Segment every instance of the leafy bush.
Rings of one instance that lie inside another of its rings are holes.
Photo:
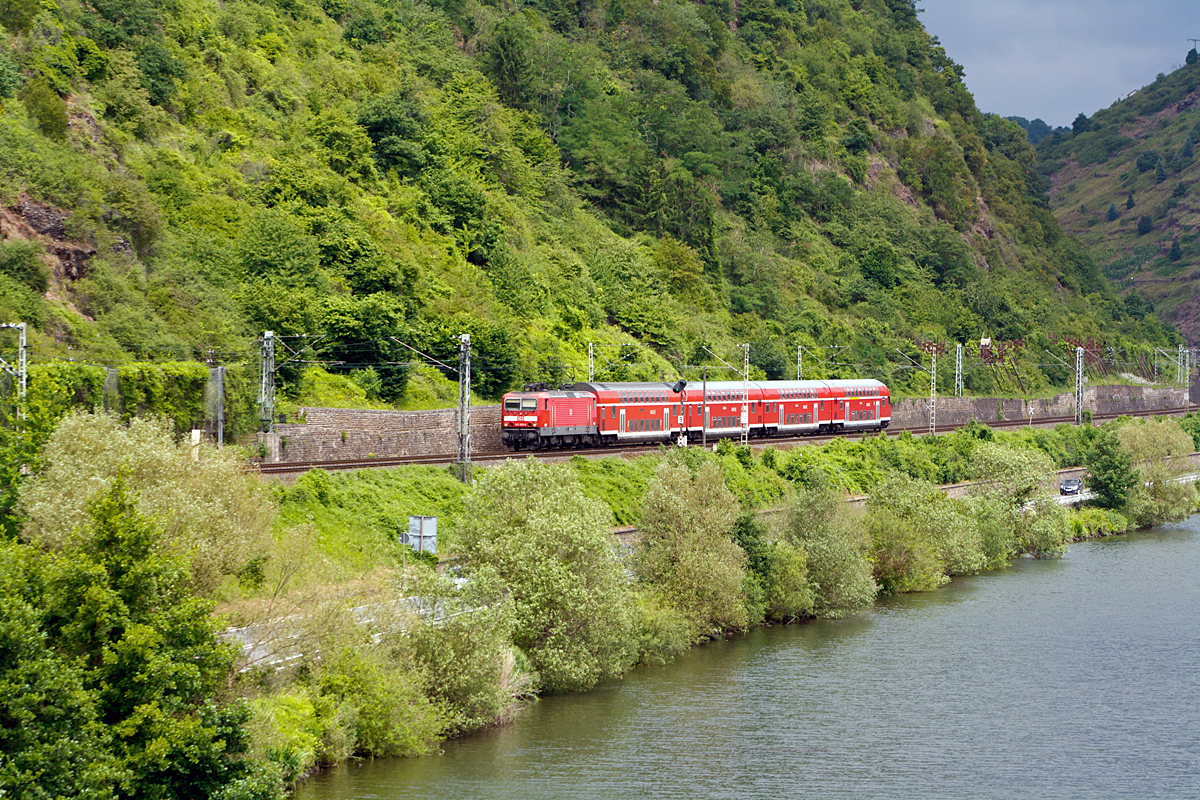
[[[514,600],[514,642],[527,653],[545,688],[549,692],[576,691],[592,688],[600,679],[621,674],[634,660],[633,598],[613,549],[608,508],[586,496],[569,469],[528,460],[508,463],[488,472],[480,481],[456,524],[456,538],[468,577],[484,586],[502,588]]]
[[[787,510],[781,532],[781,539],[805,551],[807,559],[808,580],[813,592],[813,613],[819,617],[840,618],[861,610],[872,602],[878,590],[866,557],[870,541],[856,520],[851,520],[842,499],[832,485],[819,479],[797,494]]]
[[[448,722],[445,712],[424,694],[422,676],[402,659],[398,659],[384,647],[370,645],[364,634],[357,642],[350,640],[329,643],[321,649],[320,658],[311,668],[310,685],[322,695],[329,698],[335,707],[346,706],[352,709],[351,728],[353,732],[354,752],[369,756],[408,756],[424,754],[433,750]]]
[[[501,601],[486,605],[482,604],[486,598],[460,598],[444,583],[435,593],[422,586],[421,594],[441,597],[441,621],[423,623],[411,632],[415,658],[426,677],[426,694],[442,705],[449,717],[446,734],[455,735],[507,721],[515,711],[517,702],[531,691],[530,677],[514,670],[517,663],[510,644],[513,622],[512,609],[509,603]]]
[[[19,506],[26,520],[22,536],[44,548],[71,549],[85,533],[89,504],[120,479],[136,494],[135,505],[139,513],[161,522],[163,542],[187,560],[192,585],[199,593],[211,596],[225,579],[238,573],[248,561],[265,551],[275,511],[263,501],[264,487],[245,473],[240,458],[233,450],[217,451],[205,446],[196,451],[197,459],[192,461],[190,445],[176,444],[169,424],[153,420],[132,420],[127,426],[108,414],[77,413],[64,418],[43,449],[43,465],[36,476],[22,487]]]
[[[47,85],[44,80],[38,79],[26,84],[22,92],[21,98],[27,112],[41,133],[48,138],[58,141],[65,140],[68,127],[68,119],[65,101]]]
[[[0,273],[8,276],[39,293],[45,292],[48,286],[48,279],[45,268],[40,259],[41,249],[35,242],[13,240],[0,243]]]
[[[738,517],[736,500],[725,486],[719,468],[711,462],[703,463],[694,475],[686,465],[664,461],[658,467],[645,495],[637,564],[637,575],[687,618],[694,641],[727,631],[745,628],[750,623],[742,593],[746,554],[729,536]]]

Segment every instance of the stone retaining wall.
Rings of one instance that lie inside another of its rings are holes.
[[[389,456],[445,455],[457,452],[456,418],[458,409],[444,409],[425,411],[363,410],[316,408],[303,408],[299,410],[307,422],[300,424],[278,424],[274,435],[260,434],[260,440],[267,446],[269,462],[294,462],[361,459]],[[500,406],[472,406],[471,414],[472,452],[494,452],[503,448],[500,438]]]
[[[301,408],[305,424],[277,424],[275,435],[260,434],[260,440],[267,448],[269,462],[291,462],[360,459],[389,456],[445,455],[457,452],[456,409],[416,411]],[[1073,394],[1065,393],[1052,399],[1031,401],[988,398],[938,398],[938,423],[961,425],[975,419],[985,423],[1027,418],[1032,407],[1035,419],[1073,415]],[[1098,414],[1176,408],[1186,403],[1184,388],[1154,388],[1130,386],[1098,386],[1085,390],[1085,407]],[[499,405],[476,406],[471,409],[472,452],[488,453],[501,451]],[[902,399],[893,405],[893,425],[897,427],[919,427],[928,423],[927,399]]]
[[[1035,420],[1051,417],[1072,417],[1074,413],[1074,393],[1064,393],[1049,399],[1027,401],[1019,399],[938,397],[937,406],[937,425],[964,425],[974,419],[987,424],[1006,420],[1029,419],[1031,409]],[[1098,386],[1085,388],[1085,408],[1097,414],[1167,409],[1182,407],[1187,402],[1184,388],[1172,388],[1128,386]],[[893,404],[892,425],[898,427],[918,427],[929,424],[928,399],[907,398]]]

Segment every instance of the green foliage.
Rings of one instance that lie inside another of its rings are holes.
[[[649,586],[646,591],[637,593],[636,617],[637,649],[639,663],[661,665],[668,663],[694,643],[691,631],[691,623],[681,611],[668,604]]]
[[[42,626],[43,610],[40,606],[40,561],[30,549],[7,540],[0,541],[0,670],[0,754],[0,790],[5,793],[50,796],[110,797],[116,765],[113,755],[106,750],[108,735],[97,716],[97,697],[85,689],[83,667],[48,645]]]
[[[209,377],[208,369],[197,363],[168,363],[126,365],[118,368],[118,380],[120,385],[123,417],[127,422],[135,416],[141,417],[160,415],[172,420],[178,433],[201,426],[204,410],[204,390]]]
[[[6,51],[0,51],[0,101],[15,96],[23,82],[23,77],[18,67]],[[0,17],[4,16],[0,12]]]
[[[426,676],[426,693],[446,709],[450,718],[445,733],[455,735],[507,721],[516,708],[516,702],[531,690],[529,675],[521,673],[517,657],[510,644],[513,623],[512,610],[507,603],[501,602],[486,606],[454,599],[454,592],[445,587],[435,595],[442,598],[444,616],[439,622],[422,624],[412,634],[415,658]]]
[[[487,472],[467,502],[456,526],[456,540],[470,579],[505,590],[514,601],[514,642],[527,653],[546,690],[553,692],[585,690],[604,678],[621,674],[633,661],[633,599],[612,546],[608,509],[585,495],[569,469],[543,465],[531,459],[522,462],[512,462]]]
[[[1072,539],[1078,541],[1086,540],[1124,533],[1129,529],[1130,523],[1128,519],[1118,512],[1108,509],[1089,507],[1082,507],[1071,511],[1070,520]]]
[[[263,487],[245,473],[239,456],[231,450],[218,452],[208,447],[199,448],[193,462],[190,445],[176,444],[169,425],[162,420],[134,420],[127,425],[110,415],[78,413],[65,417],[44,445],[38,470],[21,488],[20,509],[25,521],[22,536],[46,548],[72,549],[86,533],[90,504],[119,483],[135,493],[138,513],[158,521],[163,545],[174,549],[187,564],[190,586],[200,594],[211,596],[225,579],[238,573],[264,549],[275,512],[263,503]]]
[[[659,461],[653,457],[641,457],[634,459],[613,458],[591,459],[574,455],[570,460],[570,466],[588,496],[602,500],[612,509],[613,524],[622,526],[638,524],[642,514],[642,500]]]
[[[730,536],[738,516],[736,498],[726,489],[718,466],[710,462],[702,463],[694,475],[687,466],[665,460],[657,469],[645,495],[638,550],[637,574],[644,583],[653,587],[666,603],[680,611],[689,622],[692,641],[747,627],[750,621],[743,596],[743,587],[746,553]]]
[[[834,488],[822,480],[817,480],[797,494],[787,510],[780,539],[804,551],[807,560],[808,580],[813,592],[813,613],[818,617],[840,618],[861,610],[873,600],[878,589],[866,557],[870,542],[857,520],[850,519],[842,499]]]
[[[0,20],[5,28],[11,33],[16,34],[26,33],[31,27],[33,22],[40,10],[40,3],[35,0],[3,0],[0,4]]]
[[[913,382],[894,350],[915,338],[1019,337],[1040,330],[1085,336],[1110,327],[1108,287],[1047,214],[1028,139],[1018,124],[978,113],[954,63],[905,10],[840,13],[755,2],[737,13],[674,0],[600,9],[547,1],[514,11],[326,0],[304,13],[255,0],[215,11],[132,0],[101,0],[44,11],[38,35],[1,55],[28,72],[29,114],[0,116],[0,168],[6,185],[71,213],[72,237],[98,245],[84,281],[67,280],[46,300],[0,287],[36,329],[97,361],[245,351],[260,330],[326,336],[326,355],[371,378],[370,399],[404,405],[409,373],[393,336],[449,364],[461,332],[473,335],[478,394],[489,399],[525,381],[578,375],[587,342],[638,339],[655,352],[627,371],[653,376],[683,369],[702,344],[718,350],[749,340],[756,366],[779,378],[794,342],[850,344],[863,367],[903,389]],[[1075,140],[1102,155],[1129,148],[1125,138],[1081,129]],[[25,30],[39,7],[11,0],[5,22]],[[26,118],[61,140],[71,96],[71,148],[32,134]],[[60,310],[76,330],[64,338],[51,321]]]
[[[1143,173],[1155,168],[1160,163],[1161,158],[1157,152],[1153,151],[1145,151],[1138,156],[1136,162],[1136,166],[1139,172]]]
[[[37,595],[29,597],[39,609],[43,643],[78,663],[86,702],[94,704],[96,719],[107,726],[98,747],[89,754],[93,766],[82,771],[79,780],[94,779],[97,767],[105,770],[104,782],[132,796],[181,797],[213,796],[229,783],[250,775],[253,765],[239,757],[246,752],[248,708],[240,703],[221,705],[214,701],[224,687],[232,664],[232,650],[216,642],[217,624],[210,605],[189,593],[187,567],[163,544],[160,531],[137,512],[123,479],[119,477],[88,505],[86,525],[70,547],[39,557],[34,565],[39,572]]]
[[[1055,465],[1049,456],[1035,449],[1015,447],[993,442],[983,442],[971,452],[970,464],[973,478],[986,481],[988,490],[997,493],[1016,506],[1026,502],[1040,489],[1048,489],[1053,482]]]
[[[66,138],[68,123],[66,103],[44,80],[39,79],[26,84],[22,91],[21,98],[28,114],[42,134],[52,140],[61,141]]]
[[[1048,558],[1059,557],[1064,553],[1071,538],[1070,513],[1058,500],[1056,496],[1043,493],[1034,497],[1026,506],[1018,522],[1015,540],[1015,551],[1037,558]]]
[[[42,249],[34,242],[14,240],[0,243],[0,273],[7,276],[39,293],[45,292],[48,286],[48,278],[40,257]]]
[[[1129,490],[1138,482],[1131,455],[1123,448],[1115,430],[1110,426],[1105,426],[1093,443],[1087,454],[1086,463],[1088,470],[1084,479],[1086,487],[1095,494],[1098,501],[1103,507],[1116,510],[1124,507],[1129,495]]]
[[[293,488],[282,493],[279,512],[281,521],[289,525],[311,524],[323,551],[328,557],[369,570],[380,564],[400,564],[401,556],[397,542],[401,530],[406,531],[409,515],[436,516],[439,521],[439,547],[452,549],[456,534],[455,520],[462,512],[466,489],[447,469],[415,466],[391,469],[376,469],[334,474],[314,471],[302,477]]]
[[[352,709],[349,722],[355,752],[370,756],[409,756],[429,753],[436,745],[439,733],[446,728],[448,720],[443,710],[424,694],[421,676],[383,648],[370,646],[363,635],[356,641],[331,641],[321,648],[320,659],[310,667],[309,684],[335,707]]]
[[[1174,418],[1156,417],[1129,422],[1119,427],[1116,433],[1123,450],[1129,454],[1136,471],[1136,480],[1129,488],[1128,500],[1124,512],[1138,527],[1149,527],[1184,518],[1195,509],[1196,489],[1194,482],[1179,480],[1190,468],[1185,456],[1195,451],[1193,439]]]

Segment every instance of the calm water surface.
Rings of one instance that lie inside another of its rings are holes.
[[[895,598],[856,618],[759,630],[732,641],[699,647],[667,667],[642,669],[588,694],[542,699],[510,726],[444,745],[443,756],[369,762],[329,771],[300,789],[297,800],[440,798],[866,798],[1200,798],[1200,516],[1177,526],[1073,547],[1061,561],[1023,561],[1006,571],[957,581],[935,593]]]

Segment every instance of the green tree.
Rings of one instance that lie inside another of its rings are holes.
[[[42,627],[41,590],[41,561],[34,549],[4,539],[0,543],[0,793],[7,797],[58,797],[111,798],[118,764],[109,749],[109,734],[98,719],[96,696],[85,689],[83,669],[52,647]]]
[[[0,53],[0,101],[15,96],[22,84],[23,78],[19,68],[13,61],[8,52]],[[0,18],[4,13],[0,12]]]
[[[842,498],[822,472],[816,472],[804,490],[798,493],[788,507],[781,532],[781,539],[803,549],[807,559],[808,580],[813,592],[813,612],[817,617],[840,618],[864,609],[874,600],[878,588],[873,578],[867,556],[871,541],[858,521],[849,519]]]
[[[1153,228],[1153,223],[1151,219],[1148,215],[1143,215],[1139,217],[1137,225],[1137,232],[1139,236],[1149,233]]]
[[[44,80],[39,78],[26,84],[22,92],[21,98],[27,112],[34,122],[40,132],[48,138],[58,141],[65,141],[69,123],[66,103]]]
[[[503,101],[512,106],[524,106],[528,101],[533,80],[533,60],[531,56],[533,36],[523,14],[511,14],[497,26],[496,31],[485,52],[486,69],[495,83],[497,91]]]
[[[36,0],[0,0],[0,22],[11,34],[21,34],[29,31],[35,18],[41,9],[41,4]]]
[[[161,531],[139,514],[123,477],[119,477],[88,505],[88,525],[76,546],[48,555],[44,572],[43,628],[52,644],[83,667],[83,685],[95,698],[97,719],[114,733],[108,750],[116,760],[114,776],[119,796],[133,798],[190,798],[215,796],[234,782],[253,779],[254,763],[243,759],[248,747],[248,707],[242,703],[218,704],[229,679],[234,655],[231,647],[217,643],[212,604],[190,593],[188,566],[162,544]]]
[[[455,528],[468,576],[484,585],[503,587],[514,603],[514,643],[527,653],[548,692],[585,691],[604,678],[620,675],[634,662],[633,599],[622,567],[616,557],[611,529],[611,513],[602,502],[587,497],[571,471],[564,466],[548,466],[529,458],[488,471],[466,503]]]
[[[738,515],[738,501],[727,488],[719,466],[713,462],[704,462],[694,475],[686,465],[665,461],[658,466],[646,493],[641,524],[642,538],[638,548],[638,574],[642,581],[655,589],[667,603],[680,610],[689,621],[693,640],[698,640],[722,631],[746,628],[749,622],[743,590],[746,554],[731,537]]]
[[[1089,448],[1085,462],[1087,469],[1084,485],[1095,494],[1098,501],[1103,507],[1118,510],[1124,508],[1131,488],[1137,483],[1137,477],[1132,465],[1132,458],[1128,452],[1122,448],[1120,439],[1112,426],[1105,426]]]
[[[863,257],[861,263],[861,269],[864,277],[884,288],[892,288],[897,283],[900,267],[900,259],[894,247],[885,242],[873,246]]]
[[[1179,261],[1182,255],[1180,240],[1177,238],[1173,240],[1168,253],[1168,258],[1170,262],[1175,262]]]
[[[285,287],[303,287],[328,288],[328,279],[319,269],[320,256],[316,241],[290,213],[277,209],[266,209],[256,213],[247,220],[236,247],[237,256],[245,276],[253,280],[276,283]]]
[[[1134,208],[1135,204],[1134,193],[1131,189],[1127,195],[1127,199],[1125,205],[1126,210],[1130,210]]]
[[[986,482],[988,491],[997,493],[1014,506],[1019,506],[1029,500],[1041,490],[1046,490],[1052,485],[1056,469],[1051,458],[1040,450],[1024,447],[1017,447],[995,442],[982,442],[972,450],[970,458],[970,474],[974,479]]]
[[[1107,212],[1106,217],[1109,222],[1113,221],[1117,219],[1119,215],[1119,213],[1114,203],[1110,203],[1110,206]]]
[[[1196,48],[1191,48],[1186,55],[1185,60],[1186,65],[1191,65],[1200,60],[1200,53],[1198,53]]]
[[[1140,527],[1156,526],[1168,521],[1182,519],[1194,510],[1196,495],[1195,482],[1179,480],[1189,469],[1188,455],[1195,450],[1192,438],[1174,418],[1154,417],[1128,422],[1116,431],[1122,447],[1129,455],[1138,477],[1130,488],[1125,513]]]

